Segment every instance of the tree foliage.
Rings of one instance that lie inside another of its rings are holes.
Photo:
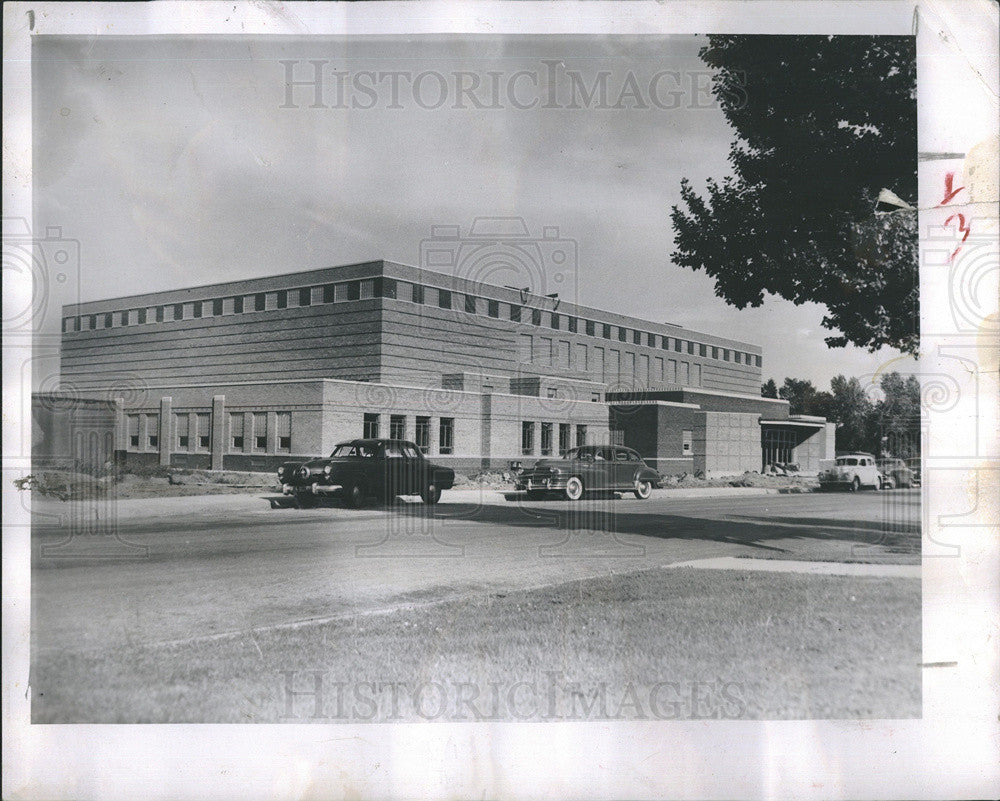
[[[817,390],[809,380],[786,378],[778,393],[780,397],[789,401],[791,414],[806,414],[826,417],[828,421],[836,423],[836,448],[838,452],[864,451],[883,456],[906,458],[920,454],[920,384],[915,376],[904,377],[894,372],[881,376],[878,387],[882,392],[870,394],[858,379],[838,375],[831,380],[830,391]],[[762,386],[776,386],[772,378]]]
[[[778,388],[773,378],[766,381],[761,387],[761,393],[762,397],[776,399],[778,398]]]
[[[812,301],[826,306],[823,326],[834,333],[825,340],[832,348],[850,343],[872,350],[888,345],[913,354],[918,348],[917,216],[913,211],[875,212],[880,189],[887,188],[912,205],[916,204],[916,111],[914,42],[911,37],[827,36],[711,36],[699,55],[715,72],[713,91],[736,135],[729,156],[733,175],[707,182],[707,193],[701,197],[686,178],[681,185],[682,203],[671,210],[675,237],[674,263],[712,275],[717,295],[738,308],[761,305],[767,292],[799,304]]]

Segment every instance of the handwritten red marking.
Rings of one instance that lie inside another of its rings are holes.
[[[958,227],[963,234],[962,238],[958,246],[949,258],[949,262],[953,260],[960,250],[971,232],[971,226],[968,225],[964,215],[961,213],[957,213],[948,217],[944,222],[945,227],[949,226],[952,220],[957,217],[959,222]]]
[[[944,205],[951,201],[957,194],[966,188],[963,186],[953,190],[954,172],[947,172],[945,178],[945,195],[939,206]]]

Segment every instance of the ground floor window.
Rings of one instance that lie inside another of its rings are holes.
[[[692,430],[682,430],[682,453],[684,456],[688,456],[692,454]]]
[[[559,426],[559,454],[564,455],[570,448],[570,424],[566,423],[561,423]]]
[[[522,455],[532,455],[534,452],[534,423],[529,421],[522,421],[522,442],[521,447]]]
[[[575,446],[580,447],[587,444],[587,426],[579,423],[576,427],[576,437]]]
[[[365,413],[363,419],[363,438],[379,438],[379,415],[376,413]]]
[[[553,423],[541,423],[541,455],[547,456],[552,454],[553,440]]]
[[[231,413],[229,417],[230,423],[230,447],[232,451],[244,451],[244,413]]]
[[[138,449],[140,445],[140,415],[136,414],[137,415],[128,415],[128,426],[129,448]]]
[[[441,418],[439,428],[439,453],[443,455],[448,455],[453,453],[454,445],[454,418]]]
[[[401,415],[391,415],[389,425],[389,439],[405,439],[405,416]]]
[[[430,440],[430,418],[417,416],[415,422],[415,443],[424,455],[428,453]]]
[[[291,449],[291,412],[278,412],[276,415],[276,425],[277,451],[280,453],[289,453]]]
[[[210,442],[211,415],[207,413],[198,413],[195,418],[196,426],[196,445],[198,450],[205,451],[209,450]]]
[[[177,450],[188,450],[189,446],[189,415],[186,413],[179,413],[175,415],[176,444]]]
[[[255,451],[266,451],[267,447],[267,417],[266,413],[253,413],[252,417],[253,427],[253,443]]]
[[[146,415],[146,444],[149,449],[154,449],[158,448],[158,434],[159,416],[155,414]]]

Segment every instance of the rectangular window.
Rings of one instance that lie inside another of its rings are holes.
[[[405,416],[401,415],[391,415],[389,423],[389,439],[405,439]]]
[[[575,447],[581,447],[587,445],[587,426],[582,424],[576,424],[576,432]]]
[[[727,349],[722,349],[722,357],[724,361],[730,361],[730,351]]]
[[[415,420],[415,443],[422,453],[427,454],[429,450],[430,434],[430,417],[417,416]]]
[[[694,355],[695,351],[695,343],[691,341],[687,341],[687,353],[690,355]]]
[[[113,313],[107,313],[103,315],[102,322],[102,328],[111,328],[113,325]]]
[[[352,281],[340,286],[343,286],[346,291],[346,301],[355,301],[360,299],[361,295],[360,281]]]
[[[244,311],[244,299],[241,295],[233,298],[233,314],[242,314]]]
[[[146,415],[146,444],[148,448],[153,449],[158,448],[158,435],[159,415],[155,414]]]
[[[130,311],[125,311],[120,313],[120,326],[128,326],[130,323]]]
[[[266,297],[265,293],[259,293],[254,296],[254,310],[259,312],[265,310],[266,306]]]
[[[579,372],[588,372],[588,349],[586,344],[576,344],[574,349],[575,357],[574,367],[573,369]]]
[[[253,436],[253,451],[267,451],[267,413],[256,412],[252,414]]]
[[[209,450],[210,446],[210,437],[211,415],[207,413],[198,413],[196,416],[196,445],[198,450],[205,451]]]
[[[452,309],[452,294],[450,290],[440,289],[438,292],[437,304],[439,308],[446,309]]]
[[[363,420],[363,438],[379,438],[379,413],[364,413]]]
[[[692,454],[692,430],[682,430],[682,455],[687,456]]]
[[[647,343],[648,347],[656,347],[656,343],[657,335],[650,333],[647,336]]]
[[[359,299],[371,299],[375,297],[375,279],[364,279],[359,282]]]
[[[174,415],[175,419],[176,443],[177,450],[188,450],[190,442],[189,433],[189,415],[186,413],[179,413]]]
[[[464,300],[464,309],[466,313],[475,314],[477,313],[477,300],[475,296],[465,295]]]
[[[127,421],[129,442],[129,447],[138,450],[140,446],[140,415],[136,414],[130,414]]]
[[[412,288],[412,302],[418,304],[423,304],[425,297],[425,290],[423,286],[415,283]]]
[[[550,318],[550,327],[555,330],[560,330],[560,315],[552,311]]]
[[[532,325],[539,326],[542,324],[542,314],[541,310],[537,309],[533,309],[531,313],[531,321]]]
[[[214,299],[212,302],[212,312],[213,316],[221,316],[223,313],[223,303],[222,299]]]
[[[668,360],[667,378],[667,382],[673,384],[677,382],[677,361],[672,359]]]
[[[336,299],[336,288],[334,284],[325,284],[322,289],[322,303],[334,303]]]
[[[619,326],[618,331],[618,339],[620,342],[624,342],[628,341],[628,329]]]
[[[652,380],[661,383],[665,381],[664,368],[664,359],[661,357],[654,357],[654,374]]]
[[[674,351],[679,353],[683,352],[683,348],[684,344],[682,340],[674,339],[673,343],[673,347]]]
[[[642,332],[636,330],[633,335],[633,343],[637,345],[642,345]]]
[[[694,364],[692,367],[692,386],[700,387],[702,384],[702,366],[698,364]]]
[[[682,385],[687,386],[689,385],[690,378],[689,371],[690,366],[688,362],[680,362],[680,374],[678,380]]]
[[[572,316],[567,318],[567,328],[569,332],[574,333],[578,333],[578,319]]]
[[[738,351],[734,351],[733,354],[735,363],[738,364],[742,363],[742,353]]]
[[[757,367],[761,367],[762,365],[762,358],[760,355],[756,355],[755,358],[755,366]]]
[[[604,380],[606,367],[605,362],[605,350],[601,347],[594,347],[594,358],[592,371],[600,380]]]
[[[559,455],[564,455],[570,448],[570,438],[571,426],[567,423],[559,423]]]
[[[510,321],[521,322],[521,317],[522,307],[511,303],[510,309],[509,316]]]
[[[192,317],[199,320],[202,316],[202,301],[198,301],[193,304],[192,313]],[[145,314],[140,310],[140,320],[144,322],[143,318]]]
[[[570,343],[567,341],[559,341],[557,344],[557,355],[556,366],[562,369],[566,370],[570,369]]]
[[[523,334],[518,334],[518,358],[521,363],[528,363],[534,360],[533,347],[533,339],[531,335]]]
[[[311,297],[312,293],[310,288],[303,288],[298,291],[298,305],[301,307],[306,307],[311,305]]]
[[[553,442],[553,424],[549,422],[543,422],[541,425],[541,456],[547,456],[552,454]]]
[[[495,318],[500,318],[499,302],[495,300],[488,300],[488,316]]]
[[[449,455],[453,453],[454,447],[454,418],[441,418],[439,425],[439,453],[443,455]]]
[[[585,329],[586,335],[595,336],[595,325],[594,321],[588,320],[585,323]]]
[[[398,289],[397,280],[383,277],[376,279],[376,296],[384,298],[395,299],[398,297]]]
[[[707,356],[707,346],[704,344],[699,344],[699,354],[702,358]]]
[[[650,357],[645,354],[640,354],[637,379],[639,386],[646,387],[650,382],[649,368],[650,366]]]
[[[97,320],[96,315],[90,315],[88,318],[88,330],[95,330],[97,326]]]
[[[611,340],[612,336],[612,326],[609,324],[603,324],[602,328],[602,332],[603,338]]]
[[[291,449],[291,412],[276,412],[276,439],[277,451],[280,453],[289,453]]]
[[[522,455],[532,455],[534,452],[534,422],[526,421],[522,421],[522,438],[521,449]]]
[[[715,346],[711,346],[711,358],[714,359],[718,359],[719,357],[719,348]]]
[[[240,452],[244,450],[244,413],[231,413],[229,416],[230,426],[229,430],[230,436],[230,450]]]
[[[277,293],[276,302],[276,309],[283,309],[287,308],[288,304],[288,295],[287,291],[283,290]]]
[[[669,350],[670,346],[671,338],[667,336],[663,336],[661,340],[661,348],[665,350]]]

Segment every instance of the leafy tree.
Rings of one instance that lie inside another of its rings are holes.
[[[818,391],[811,381],[791,378],[786,378],[783,385],[778,391],[779,397],[789,401],[789,414],[798,414],[824,416],[830,401],[829,393]]]
[[[848,379],[841,374],[831,379],[831,399],[828,420],[837,423],[836,442],[838,451],[866,451],[874,449],[873,435],[871,421],[873,406],[858,378]]]
[[[885,344],[913,354],[919,347],[916,212],[876,213],[876,200],[884,187],[912,205],[916,204],[916,109],[914,40],[910,37],[712,35],[699,56],[716,71],[712,89],[737,137],[730,149],[731,176],[707,182],[707,195],[699,196],[686,178],[681,185],[682,203],[672,209],[675,243],[674,262],[714,277],[716,294],[738,308],[761,305],[766,292],[798,303],[815,302],[826,306],[823,326],[835,333],[825,340],[831,348],[854,344],[874,351]]]
[[[778,399],[778,388],[773,378],[771,378],[761,386],[761,396],[765,398],[771,398]]]
[[[879,442],[878,449],[881,454],[904,458],[920,454],[920,385],[916,377],[911,375],[905,379],[898,373],[893,372],[882,376],[879,383],[885,397],[877,405],[874,411],[873,420],[877,429]]]

